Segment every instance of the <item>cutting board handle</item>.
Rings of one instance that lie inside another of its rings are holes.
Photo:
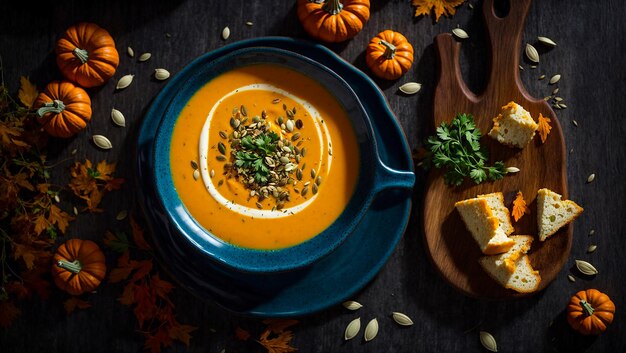
[[[500,87],[505,87],[514,82],[523,94],[528,97],[519,76],[520,51],[525,20],[532,0],[509,0],[510,5],[510,9],[507,16],[503,17],[497,17],[494,7],[494,0],[485,0],[483,4],[483,13],[490,45],[491,59],[490,78],[484,94],[486,95],[497,94],[496,90]]]

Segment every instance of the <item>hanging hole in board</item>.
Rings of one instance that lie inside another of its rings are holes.
[[[510,8],[510,1],[512,0],[494,0],[494,11],[495,15],[499,18],[503,18],[507,16],[509,14]]]

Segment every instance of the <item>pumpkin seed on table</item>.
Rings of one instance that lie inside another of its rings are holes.
[[[354,301],[346,301],[341,304],[345,307],[345,308],[352,311],[360,309],[363,305],[358,302]]]
[[[597,270],[594,266],[587,262],[582,260],[577,260],[575,261],[577,269],[582,273],[589,276],[598,274]]]
[[[160,68],[156,68],[155,71],[154,75],[156,79],[161,81],[164,80],[168,79],[170,77],[170,73],[166,69]]]
[[[139,63],[140,62],[144,62],[150,59],[151,57],[151,53],[147,52],[146,53],[142,53],[138,58]]]
[[[126,210],[121,210],[116,216],[116,220],[120,221],[125,219],[127,217],[128,213],[128,211]]]
[[[452,32],[457,38],[461,39],[465,39],[469,38],[469,35],[467,33],[467,32],[460,28],[454,28],[452,31]]]
[[[593,245],[589,245],[588,249],[587,247],[587,252],[590,253],[594,252],[597,248],[597,246],[592,244]]]
[[[103,149],[107,150],[112,148],[112,145],[109,139],[102,135],[94,135],[93,134],[92,139],[95,145],[100,148]]]
[[[415,94],[415,93],[419,92],[421,88],[421,84],[420,84],[416,82],[409,82],[400,86],[399,89],[402,93],[409,95]]]
[[[370,320],[366,326],[364,334],[364,338],[366,342],[368,342],[374,339],[377,335],[379,328],[378,322],[376,318]]]
[[[574,281],[575,283],[576,279],[573,275],[569,274],[567,277],[569,281],[573,283]]]
[[[117,83],[116,88],[117,90],[121,90],[126,88],[132,83],[134,76],[135,75],[129,74],[120,78],[118,82]]]
[[[537,50],[530,44],[526,44],[525,53],[529,60],[533,61],[531,62],[539,63],[539,55]]]
[[[480,331],[479,335],[480,341],[483,346],[483,347],[492,352],[497,352],[497,344],[495,338],[489,333],[485,331]]]
[[[406,314],[398,312],[393,312],[392,315],[394,321],[400,325],[405,326],[410,326],[414,324],[412,320]]]
[[[111,112],[111,118],[114,124],[121,127],[125,127],[125,118],[123,114],[118,110],[113,108]]]
[[[541,36],[539,36],[538,35],[537,40],[543,44],[554,47],[558,45],[554,42],[554,41],[547,37]]]
[[[520,169],[516,167],[507,167],[506,170],[507,173],[516,173],[520,171]]]
[[[556,75],[552,76],[548,83],[552,85],[555,84],[560,80],[561,76],[560,74],[554,74]]]
[[[127,52],[128,56],[132,58],[133,56],[134,58],[134,49],[133,51],[132,47],[128,46],[127,48]]]
[[[223,28],[221,35],[223,40],[225,40],[229,38],[230,34],[230,30],[228,26],[227,26]]]
[[[595,174],[593,173],[589,175],[587,179],[587,183],[590,183],[594,181],[595,179]]]
[[[346,341],[354,338],[359,333],[361,324],[360,319],[361,318],[357,318],[353,320],[347,325],[347,326],[344,333],[344,338]]]

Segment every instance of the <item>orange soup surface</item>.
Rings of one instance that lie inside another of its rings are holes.
[[[299,244],[315,236],[332,224],[345,208],[354,191],[359,167],[359,153],[354,131],[348,116],[338,101],[323,87],[312,79],[293,70],[278,65],[258,64],[234,69],[213,79],[196,92],[181,112],[174,129],[169,157],[174,185],[179,196],[188,211],[198,223],[215,236],[228,243],[247,248],[266,250],[283,248]]]

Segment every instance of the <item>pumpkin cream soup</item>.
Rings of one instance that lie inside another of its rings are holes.
[[[353,194],[359,167],[359,154],[355,135],[349,118],[337,100],[317,82],[291,69],[269,64],[258,64],[235,69],[216,77],[196,92],[181,112],[175,125],[171,144],[170,161],[175,188],[183,203],[195,220],[216,237],[234,245],[256,249],[278,249],[299,244],[322,232],[340,215]]]

